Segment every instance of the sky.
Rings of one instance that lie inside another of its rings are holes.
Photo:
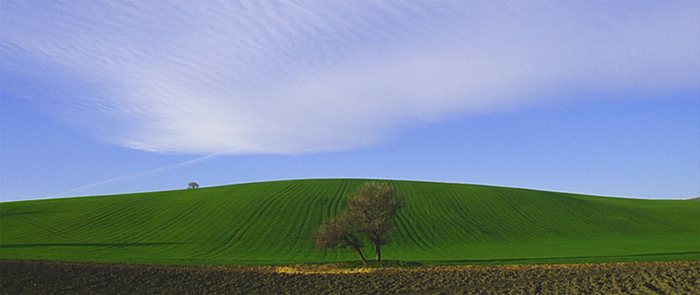
[[[0,201],[9,201],[182,189],[195,180],[201,187],[272,180],[315,178],[380,178],[494,185],[609,196],[660,199],[682,199],[700,196],[700,1],[599,1],[582,2],[522,1],[0,1]]]

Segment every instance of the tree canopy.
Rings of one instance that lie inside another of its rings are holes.
[[[347,209],[336,217],[325,221],[316,233],[315,240],[317,246],[321,249],[329,249],[339,247],[353,247],[365,263],[366,261],[361,251],[363,244],[360,237],[366,237],[375,247],[376,260],[381,262],[381,246],[388,243],[388,232],[394,228],[394,218],[399,209],[404,208],[404,201],[397,197],[395,190],[388,183],[368,182],[358,188],[356,192],[347,198]]]

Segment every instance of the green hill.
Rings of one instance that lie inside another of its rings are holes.
[[[358,260],[351,250],[321,251],[314,248],[311,237],[323,219],[335,215],[342,206],[344,197],[367,180],[353,179],[325,179],[265,182],[175,191],[0,203],[0,257],[4,259],[35,259],[172,264],[217,264],[236,265],[314,263]],[[393,242],[382,249],[384,258],[438,264],[562,263],[585,262],[700,260],[700,201],[622,199],[489,186],[403,181],[389,181],[408,202],[398,217],[397,230],[392,233]],[[368,258],[373,251],[367,247]]]

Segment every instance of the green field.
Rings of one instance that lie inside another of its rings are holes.
[[[315,249],[311,238],[323,219],[336,214],[343,205],[344,198],[367,180],[353,179],[324,179],[265,182],[175,191],[0,203],[0,258],[5,259],[35,259],[172,264],[243,265],[317,263],[358,260],[352,250],[322,251]],[[489,186],[403,181],[389,181],[406,200],[407,206],[399,214],[391,243],[383,248],[383,258],[435,264],[506,264],[700,260],[700,202],[687,200],[648,200],[602,197]],[[372,249],[368,247],[365,255],[372,257]]]

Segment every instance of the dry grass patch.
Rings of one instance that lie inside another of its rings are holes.
[[[292,274],[307,274],[305,275],[314,274],[346,274],[369,273],[373,272],[378,269],[368,268],[339,268],[334,265],[294,265],[290,266],[279,266],[274,268],[275,273]]]

